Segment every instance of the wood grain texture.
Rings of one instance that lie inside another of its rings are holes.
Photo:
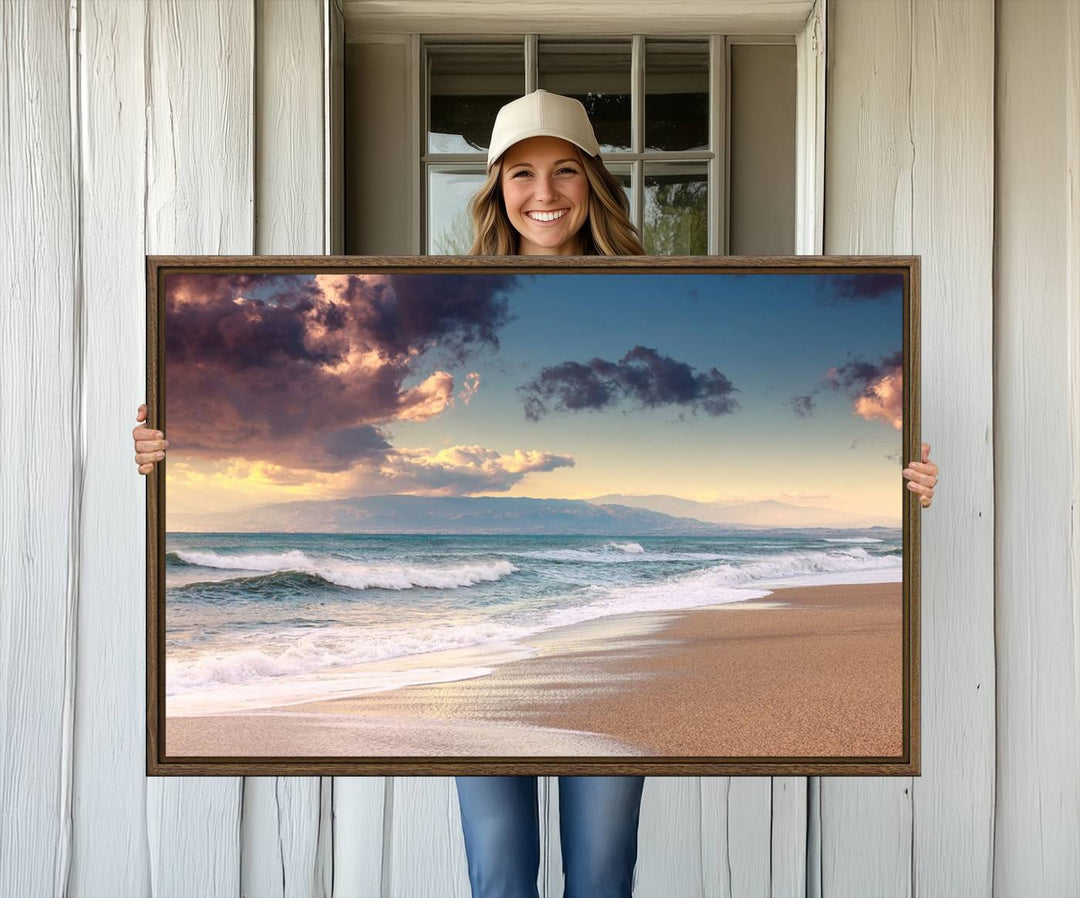
[[[325,250],[325,198],[323,12],[322,0],[264,0],[255,6],[254,88],[254,253],[270,255],[320,252]],[[322,825],[332,793],[318,777],[250,777],[245,780],[242,838],[242,894],[270,898],[274,896],[328,896],[333,874],[331,852],[320,852]]]
[[[254,15],[251,0],[224,4],[164,2],[147,5],[147,41],[150,59],[148,104],[146,245],[148,253],[251,253],[254,248],[253,207],[253,129]],[[147,826],[154,895],[235,895],[241,890],[243,780],[235,777],[153,777],[148,779]],[[151,408],[152,421],[162,410]]]
[[[833,0],[828,7],[826,151],[824,252],[829,253],[912,253],[912,168],[914,156],[910,122],[911,8],[905,1],[866,4],[849,0]],[[820,860],[821,894],[833,896],[909,895],[911,891],[912,778],[908,777],[826,778],[820,782]]]
[[[470,898],[465,852],[456,787],[452,777],[394,777],[392,781],[392,809],[384,844],[384,878],[382,884],[382,895],[388,898]]]
[[[197,778],[152,778],[147,781],[146,831],[151,879],[149,894],[153,896],[211,896],[225,898],[241,894],[240,844],[243,779],[238,777],[201,777]]]
[[[248,777],[244,780],[241,870],[241,895],[274,896],[329,896],[322,888],[332,871],[322,869],[321,864],[330,860],[319,852],[322,815],[321,779],[317,777]]]
[[[770,839],[771,895],[775,898],[803,898],[807,893],[807,853],[809,778],[801,777],[773,777],[771,783],[771,824]]]
[[[1077,894],[1080,886],[1080,596],[1078,589],[1080,444],[1077,440],[1080,294],[1080,192],[1076,185],[1080,163],[1080,13],[1073,3],[999,3],[997,103],[998,181],[995,313],[996,359],[995,455],[997,475],[996,630],[998,638],[997,731],[997,797],[994,832],[994,894]]]
[[[138,896],[150,894],[151,875],[146,836],[144,612],[145,608],[145,527],[146,483],[134,464],[131,434],[138,405],[144,400],[145,357],[144,220],[146,110],[145,5],[121,0],[98,0],[79,5],[82,246],[81,261],[84,301],[83,417],[86,427],[81,564],[79,570],[79,646],[76,681],[73,830],[74,849],[68,894]]]
[[[389,847],[384,836],[385,823],[393,812],[391,788],[392,778],[382,777],[339,777],[323,780],[333,783],[333,895],[337,898],[380,898],[388,892],[383,889],[384,856],[389,856]]]
[[[329,250],[325,238],[325,175],[324,125],[323,0],[262,0],[255,6],[255,251],[260,254],[322,253]]]
[[[993,812],[995,796],[995,732],[994,589],[993,305],[994,177],[994,4],[950,1],[912,4],[911,129],[914,148],[911,251],[921,255],[922,434],[942,472],[940,490],[931,509],[922,514],[922,776],[913,780],[913,888],[915,895],[991,895]]]
[[[3,113],[0,117],[0,166],[4,201],[0,205],[0,350],[4,359],[0,369],[0,775],[0,895],[58,895],[64,890],[71,850],[70,828],[74,667],[77,633],[80,496],[83,459],[80,361],[81,286],[78,280],[77,122],[71,114],[69,10],[66,2],[5,4],[0,22]]]
[[[635,873],[635,896],[642,898],[663,898],[668,895],[699,896],[712,893],[705,886],[702,876],[702,853],[705,848],[703,829],[704,800],[701,785],[705,781],[696,777],[646,777],[643,789],[638,831],[638,858]]]

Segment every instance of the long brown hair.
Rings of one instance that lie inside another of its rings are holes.
[[[629,219],[629,203],[621,184],[598,157],[578,152],[590,188],[587,220],[579,232],[584,242],[583,255],[645,255],[636,228]],[[504,155],[491,167],[484,183],[469,201],[468,210],[473,226],[474,240],[469,255],[519,255],[520,236],[507,216],[501,190],[501,177]]]

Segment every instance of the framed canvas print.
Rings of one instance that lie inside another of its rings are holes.
[[[147,257],[149,424],[165,432],[171,447],[148,481],[147,765],[153,775],[472,774],[919,774],[919,505],[900,474],[906,460],[919,459],[919,257]]]

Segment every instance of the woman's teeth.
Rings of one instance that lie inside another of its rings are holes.
[[[561,211],[545,212],[528,212],[527,215],[534,220],[543,221],[552,221],[562,217],[566,212],[568,210],[559,210]]]

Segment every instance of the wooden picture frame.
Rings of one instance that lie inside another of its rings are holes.
[[[693,257],[273,257],[147,256],[147,426],[163,430],[171,448],[147,480],[147,774],[152,775],[488,775],[918,775],[920,771],[919,501],[900,477],[905,462],[919,459],[919,256]]]

